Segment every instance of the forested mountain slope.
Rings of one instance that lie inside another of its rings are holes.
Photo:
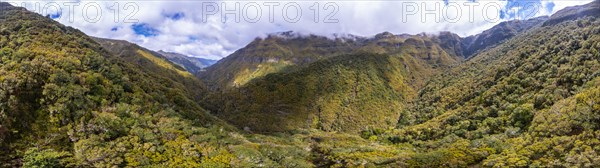
[[[442,64],[467,58],[480,51],[498,44],[543,23],[549,17],[540,17],[522,21],[516,20],[500,23],[492,28],[477,35],[462,38],[451,32],[442,32],[436,35],[421,34],[417,35],[395,35],[388,32],[381,33],[369,38],[351,35],[328,37],[313,35],[304,35],[292,32],[275,33],[264,38],[258,38],[243,48],[224,58],[204,71],[198,72],[197,76],[207,83],[211,88],[224,90],[241,87],[254,79],[262,78],[268,74],[280,72],[288,72],[300,69],[313,62],[331,57],[359,52],[366,53],[397,53],[398,51],[390,51],[389,48],[399,48],[409,37],[422,36],[429,36],[430,41],[408,41],[408,43],[424,43],[428,48],[434,44],[438,45],[451,57],[441,60]],[[416,48],[418,52],[423,48]],[[426,57],[429,55],[420,55]]]
[[[302,66],[327,57],[351,52],[354,46],[358,45],[356,41],[344,38],[330,39],[326,37],[310,35],[306,36],[297,34],[292,32],[283,32],[285,33],[272,34],[263,39],[259,38],[256,39],[245,47],[226,57],[219,61],[215,65],[208,67],[205,71],[198,73],[198,77],[202,79],[212,88],[225,89],[239,87],[244,85],[253,79],[263,77],[268,74],[283,71],[296,65]]]
[[[222,123],[200,107],[182,84],[170,80],[166,77],[139,69],[138,65],[125,62],[123,58],[113,56],[84,34],[75,29],[61,25],[56,22],[25,10],[2,3],[0,12],[2,65],[0,71],[1,90],[0,99],[1,118],[0,133],[2,160],[8,159],[27,147],[40,146],[49,146],[59,150],[75,151],[84,153],[73,153],[77,158],[88,163],[96,156],[86,154],[84,149],[99,147],[97,143],[110,143],[126,139],[139,132],[135,131],[136,127],[124,127],[116,123],[134,126],[142,117],[158,116],[180,116],[188,119],[195,125],[209,125],[213,123]],[[156,145],[164,145],[168,139],[155,139]],[[123,120],[113,120],[119,116]]]
[[[524,33],[494,48],[482,52],[461,65],[432,79],[419,93],[418,97],[399,120],[399,129],[384,134],[383,138],[393,143],[408,143],[428,149],[416,159],[445,160],[457,165],[465,166],[475,164],[500,167],[507,166],[579,167],[598,166],[600,128],[598,127],[600,112],[597,102],[600,98],[598,91],[600,76],[600,21],[595,17],[585,17],[577,19],[564,21],[551,26],[539,27]],[[436,167],[448,164],[448,162],[421,162],[419,166]],[[583,7],[594,6],[597,1]],[[466,144],[468,148],[457,148]],[[556,15],[564,14],[559,11]]]
[[[393,35],[389,33],[382,33],[371,39],[362,41],[362,45],[356,48],[354,54],[346,54],[323,59],[295,69],[282,72],[269,74],[262,78],[258,78],[239,88],[228,90],[214,100],[212,104],[218,104],[214,114],[242,128],[260,132],[270,132],[287,131],[302,128],[314,128],[326,131],[336,131],[357,133],[362,130],[369,129],[386,129],[395,126],[400,113],[405,103],[411,101],[419,88],[423,86],[429,77],[460,62],[461,58],[454,49],[447,46],[460,46],[457,35],[453,44],[447,36],[454,37],[449,32],[441,35]]]
[[[425,34],[419,35],[394,35],[387,32],[379,34],[371,38],[367,38],[349,35],[347,36],[331,38],[322,36],[310,35],[301,35],[290,32],[275,34],[270,35],[264,39],[257,39],[248,45],[216,63],[205,71],[198,74],[199,77],[214,87],[223,89],[240,87],[255,79],[261,78],[268,74],[280,72],[288,72],[303,68],[307,65],[316,61],[336,56],[359,52],[370,53],[397,53],[400,46],[408,39],[415,36],[416,41],[408,41],[408,43],[414,43],[420,47],[427,47],[431,48],[434,45],[440,45],[442,38],[428,37],[428,40],[422,41],[419,36],[430,36]],[[451,55],[445,55],[440,58],[428,58],[443,64],[449,61],[456,62],[462,54],[451,51]],[[456,48],[460,51],[460,41],[458,41]],[[441,48],[452,50],[450,46],[444,46]],[[425,48],[416,48],[416,52],[420,52]],[[448,39],[446,40],[461,40],[456,35],[456,39]]]
[[[104,49],[120,59],[125,61],[136,67],[138,69],[143,71],[147,74],[153,76],[152,78],[156,79],[155,84],[166,88],[182,90],[190,99],[200,103],[208,94],[207,88],[202,81],[198,79],[191,73],[187,71],[183,68],[171,62],[161,54],[157,52],[151,51],[129,42],[120,40],[116,40],[97,38],[91,38],[95,41]],[[188,102],[180,102],[184,104]]]
[[[79,31],[18,7],[13,7],[6,3],[0,3],[0,167],[22,166],[27,167],[111,167],[140,166],[227,167],[234,165],[245,167],[252,165],[257,159],[264,164],[273,165],[284,164],[281,159],[274,161],[259,151],[244,136],[237,134],[233,128],[212,116],[198,104],[186,86],[188,79],[179,79],[190,75],[179,71],[149,55],[145,49],[134,46],[125,48],[124,52],[116,55],[106,50],[92,39]],[[285,159],[285,163],[297,165],[308,164],[306,160]],[[283,142],[276,147],[266,145],[260,149],[289,148]],[[301,150],[299,145],[284,151]],[[248,151],[255,152],[250,156],[246,155]]]
[[[262,132],[290,130],[298,128],[316,128],[328,131],[345,131],[356,132],[367,129],[384,129],[395,124],[394,119],[406,112],[404,104],[411,102],[417,93],[431,77],[439,73],[444,73],[449,68],[462,62],[467,55],[494,45],[502,41],[541,24],[548,17],[542,17],[524,21],[515,21],[505,22],[477,36],[462,38],[450,32],[442,32],[438,34],[396,35],[386,32],[367,38],[356,37],[331,39],[317,36],[291,36],[294,34],[273,35],[265,39],[259,39],[221,61],[201,74],[208,83],[213,78],[217,79],[216,83],[224,83],[231,75],[244,78],[245,82],[217,92],[223,93],[212,98],[208,106],[215,114],[239,127]],[[255,75],[250,75],[236,70],[245,69]],[[280,60],[292,60],[287,63],[281,64]],[[248,63],[254,61],[262,64]],[[362,59],[371,56],[375,58]]]
[[[478,52],[484,50],[489,47],[492,47],[505,41],[510,39],[515,36],[536,26],[538,26],[550,18],[547,16],[542,16],[540,17],[534,18],[526,20],[514,20],[503,22],[479,34],[471,36],[466,37],[463,39],[461,41],[464,52],[464,56],[468,57],[472,56]]]

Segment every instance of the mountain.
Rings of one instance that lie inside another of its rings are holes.
[[[396,47],[412,36],[406,34],[400,35],[384,32],[369,38],[352,35],[327,37],[314,35],[304,35],[292,32],[274,33],[264,38],[258,38],[243,48],[226,57],[204,71],[195,74],[213,89],[229,89],[243,86],[252,80],[263,77],[268,74],[272,73],[290,71],[303,67],[313,62],[335,56],[360,52],[382,53],[381,47]],[[441,46],[447,53],[462,59],[466,59],[485,49],[499,44],[521,33],[545,22],[549,17],[543,16],[526,20],[516,20],[503,22],[479,34],[463,38],[451,32],[442,32],[436,35],[423,34],[420,36],[436,36],[433,42]],[[388,50],[387,52],[395,52]],[[457,58],[449,58],[448,60]]]
[[[192,57],[178,53],[162,51],[163,50],[159,51],[158,52],[158,53],[165,57],[170,61],[184,68],[189,72],[193,74],[195,74],[207,67],[208,67],[216,63],[218,61],[208,59]]]
[[[197,76],[205,81],[210,87],[224,89],[241,86],[256,78],[259,78],[271,73],[283,71],[295,65],[302,66],[320,59],[349,52],[355,47],[357,42],[351,39],[341,38],[331,39],[326,37],[311,35],[305,36],[290,32],[286,32],[270,35],[264,39],[258,38],[243,48],[224,58],[211,67],[206,68],[206,71],[200,72]]]
[[[366,127],[389,127],[395,125],[398,111],[401,107],[400,102],[406,98],[401,93],[408,93],[413,90],[403,82],[400,70],[393,67],[395,63],[401,64],[398,60],[387,55],[357,54],[340,56],[316,62],[301,70],[290,73],[278,73],[270,74],[263,78],[252,82],[236,91],[230,92],[221,101],[226,102],[221,110],[216,114],[230,122],[251,131],[266,132],[294,130],[301,128],[315,128],[330,131],[356,131]]]
[[[279,72],[273,72],[262,77],[257,77],[244,85],[237,88],[224,91],[222,95],[211,103],[217,105],[216,109],[211,109],[214,114],[241,128],[259,132],[270,132],[287,131],[303,128],[312,128],[327,131],[334,131],[358,133],[366,128],[383,129],[395,126],[400,113],[405,103],[410,101],[416,94],[417,90],[425,84],[428,78],[460,62],[462,56],[452,48],[447,46],[460,47],[459,38],[450,33],[442,33],[442,35],[394,35],[390,33],[381,33],[372,38],[357,40],[350,43],[354,46],[352,53],[321,58],[305,65],[296,65]],[[328,40],[324,36],[319,39]]]
[[[494,46],[519,34],[534,27],[540,25],[550,18],[547,16],[543,16],[539,17],[526,20],[515,20],[503,22],[479,34],[471,36],[466,37],[461,40],[463,51],[464,57],[469,57],[478,52],[490,47]]]
[[[382,33],[371,38],[367,38],[351,35],[344,36],[328,37],[313,35],[301,35],[297,33],[288,32],[269,35],[265,39],[258,38],[243,48],[226,57],[197,75],[213,88],[226,89],[240,87],[255,79],[260,78],[272,73],[283,72],[288,72],[303,68],[316,61],[341,55],[360,52],[379,53],[397,53],[402,44],[406,42],[416,46],[414,54],[421,54],[422,50],[426,48],[437,50],[453,50],[452,46],[433,46],[433,43],[439,43],[442,38],[432,37],[426,37],[431,39],[423,41],[420,37],[408,35],[394,35],[388,32]],[[451,51],[449,55],[443,55],[439,58],[424,58],[430,60],[434,64],[452,64],[448,62],[456,63],[463,55]],[[440,55],[436,53],[430,56]],[[417,36],[428,36],[423,34]]]
[[[330,166],[334,165],[351,167],[361,165],[356,159],[363,159],[374,165],[386,167],[553,167],[596,167],[600,151],[596,146],[600,145],[597,140],[600,135],[598,101],[600,97],[597,90],[600,83],[600,56],[597,44],[600,39],[598,29],[600,23],[595,16],[586,16],[551,24],[552,20],[545,17],[537,18],[527,21],[512,21],[491,28],[502,33],[488,31],[472,39],[483,42],[468,59],[461,62],[470,45],[464,45],[465,39],[449,33],[441,33],[437,35],[394,35],[390,33],[382,33],[370,38],[362,38],[353,43],[352,51],[339,55],[328,56],[302,66],[293,65],[288,69],[263,75],[235,88],[223,92],[223,97],[214,102],[224,102],[214,114],[249,132],[282,132],[295,133],[300,127],[336,133],[328,134],[331,138],[316,136],[314,148],[319,156],[325,156],[318,164]],[[362,142],[348,137],[341,138],[339,132],[352,135],[358,132],[361,137],[380,146],[370,148],[361,146]],[[593,7],[594,3],[577,7],[584,9]],[[354,153],[363,150],[377,154]],[[549,18],[565,15],[564,11]],[[495,39],[486,43],[485,37]],[[347,150],[335,147],[345,146]],[[384,159],[376,156],[390,156]]]
[[[427,152],[415,156],[408,162],[417,167],[437,167],[450,164],[460,167],[470,166],[495,167],[511,166],[574,167],[596,166],[600,151],[597,147],[600,130],[598,124],[600,113],[597,102],[600,98],[598,91],[600,76],[600,55],[598,47],[600,24],[596,17],[583,17],[554,24],[553,20],[548,20],[545,27],[536,27],[492,48],[480,52],[464,63],[435,77],[420,91],[418,96],[412,104],[407,105],[407,111],[399,119],[398,129],[383,134],[379,138],[388,140],[396,144],[408,143],[427,148]],[[574,9],[559,12],[551,17],[563,16]],[[596,2],[575,8],[587,9]],[[407,162],[398,160],[402,164]]]
[[[141,47],[135,44],[126,41],[98,38],[91,38],[95,41],[100,44],[101,47],[109,52],[113,55],[133,65],[137,68],[154,77],[161,80],[156,80],[155,82],[160,85],[167,88],[176,88],[182,90],[188,97],[204,106],[202,103],[208,96],[209,92],[207,86],[202,81],[198,79],[191,73],[179,66],[169,61],[164,55]]]
[[[198,102],[203,96],[203,85],[189,73],[168,61],[159,54],[123,41],[92,38],[77,30],[22,8],[2,2],[0,6],[0,167],[134,167],[157,166],[208,167],[255,167],[260,164],[269,167],[288,164],[303,167],[310,167],[308,152],[303,150],[304,146],[285,143],[278,137],[265,138],[261,137],[247,138],[226,123],[208,113]],[[285,156],[284,152],[300,153],[297,157],[280,159],[268,155]],[[279,141],[275,147],[271,141]]]
[[[596,17],[600,16],[600,11],[597,9],[600,9],[600,1],[598,0],[594,0],[594,1],[588,4],[577,6],[567,7],[553,14],[549,20],[542,25],[544,26],[548,26],[555,25],[562,22],[570,20],[574,20],[580,18],[588,16]]]
[[[291,32],[275,34],[263,39],[258,39],[201,73],[199,77],[208,83],[214,82],[211,87],[224,88],[218,96],[212,98],[209,109],[216,115],[241,128],[246,128],[260,132],[286,131],[301,128],[315,128],[327,131],[358,132],[366,128],[383,129],[394,126],[396,118],[401,114],[405,105],[413,100],[418,91],[436,74],[443,73],[449,68],[459,64],[473,52],[494,46],[520,33],[542,24],[548,17],[541,17],[523,21],[511,21],[502,23],[476,36],[462,38],[452,32],[441,32],[437,34],[400,35],[384,32],[369,38],[354,36],[330,38],[313,35],[299,35]],[[388,67],[386,71],[376,67]],[[376,57],[372,59],[361,58],[370,56]],[[375,90],[357,88],[379,88]],[[303,89],[302,94],[295,89]],[[364,119],[363,115],[373,115]],[[361,93],[360,99],[355,97]],[[347,78],[336,78],[340,76]],[[371,78],[360,78],[364,76]]]

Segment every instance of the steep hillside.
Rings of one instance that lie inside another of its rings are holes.
[[[438,62],[428,62],[435,64],[441,63],[445,65],[468,58],[478,52],[499,44],[525,31],[542,24],[549,17],[540,17],[522,21],[518,20],[503,22],[477,35],[462,38],[451,32],[442,32],[436,35],[428,35],[424,34],[416,35],[395,35],[388,32],[381,33],[369,38],[350,35],[346,36],[331,38],[313,35],[302,35],[292,32],[287,32],[270,35],[264,39],[258,38],[246,46],[201,72],[197,72],[197,76],[214,89],[229,89],[243,86],[252,80],[263,77],[268,74],[280,72],[287,72],[299,69],[315,61],[335,56],[360,52],[367,53],[385,53],[392,54],[400,52],[399,47],[406,42],[430,48],[435,45],[449,55],[438,58],[423,58]],[[409,50],[427,51],[421,48],[415,48]],[[413,53],[425,57],[429,57],[424,53]],[[417,40],[427,36],[427,40]]]
[[[401,107],[400,102],[405,99],[400,93],[412,92],[411,88],[405,84],[399,68],[392,65],[401,63],[398,59],[385,55],[359,54],[361,55],[347,55],[319,61],[302,70],[287,74],[271,74],[258,81],[250,83],[246,86],[234,92],[223,100],[227,102],[219,115],[235,124],[250,130],[264,132],[291,130],[302,128],[316,128],[328,131],[355,131],[367,127],[386,127],[393,126],[397,117],[398,111]]]
[[[543,26],[548,26],[555,25],[564,21],[573,20],[584,17],[588,16],[595,17],[599,17],[600,15],[600,4],[600,0],[594,0],[594,1],[588,4],[584,5],[568,7],[557,12],[556,14],[552,15],[550,19],[543,24]]]
[[[351,52],[357,45],[356,41],[344,38],[330,39],[326,37],[310,35],[308,36],[301,35],[290,32],[273,34],[263,39],[258,38],[246,46],[227,57],[219,61],[214,65],[206,69],[206,71],[198,73],[199,77],[212,87],[224,89],[242,86],[249,82],[253,79],[262,77],[268,74],[283,71],[296,65],[303,66],[318,60],[332,56]]]
[[[424,167],[436,167],[451,164],[460,167],[471,165],[495,167],[516,166],[569,167],[591,167],[598,166],[600,127],[598,127],[600,112],[596,101],[600,100],[600,96],[597,92],[600,78],[600,21],[593,17],[587,17],[550,26],[537,28],[526,32],[494,48],[482,52],[463,64],[434,78],[420,91],[418,96],[399,119],[399,129],[385,133],[380,137],[394,143],[407,143],[426,148],[409,162]],[[469,148],[455,149],[468,143]]]
[[[258,146],[236,132],[226,124],[208,114],[190,95],[185,84],[179,83],[189,80],[176,80],[190,75],[179,69],[174,69],[170,63],[157,57],[152,53],[136,46],[123,48],[123,52],[116,55],[111,54],[92,39],[79,31],[21,8],[13,7],[6,3],[0,3],[0,167],[136,167],[140,166],[227,167],[234,165],[245,167],[254,167],[256,162],[272,166],[285,164],[307,165],[306,160],[286,159],[272,159],[266,155],[267,152],[283,155],[272,151],[283,147],[288,151],[302,151],[302,145],[290,146],[291,143],[279,143],[277,147],[269,145],[259,145],[265,154],[258,151]],[[254,152],[251,158],[245,152]]]
[[[248,45],[216,63],[215,65],[208,68],[203,72],[198,73],[198,76],[214,88],[227,89],[232,88],[241,87],[253,80],[261,78],[268,74],[280,72],[289,72],[300,69],[316,61],[341,55],[356,53],[382,53],[395,54],[400,52],[402,47],[408,47],[412,46],[412,48],[403,48],[413,52],[412,54],[423,58],[433,65],[445,66],[456,63],[463,58],[462,53],[462,49],[459,43],[460,38],[454,34],[445,32],[440,36],[436,35],[394,35],[388,32],[379,34],[371,38],[367,38],[350,35],[342,37],[331,38],[313,35],[301,35],[289,32],[270,35],[264,39],[257,39]],[[406,42],[411,45],[402,45]],[[442,49],[445,53],[441,55]]]
[[[167,58],[160,54],[141,47],[135,44],[126,41],[97,38],[92,39],[101,45],[102,48],[108,51],[113,55],[116,56],[157,79],[161,79],[154,82],[164,87],[183,90],[188,97],[197,102],[201,102],[208,93],[207,87],[205,86],[203,82],[196,78],[192,74],[181,67],[167,60]]]
[[[478,52],[484,50],[489,47],[492,47],[505,41],[515,36],[536,26],[540,25],[550,18],[547,16],[538,17],[526,20],[515,20],[503,22],[479,34],[472,36],[466,37],[461,40],[462,46],[464,50],[462,54],[466,57],[472,56]]]
[[[260,132],[273,132],[295,130],[301,128],[314,128],[326,131],[336,131],[357,133],[367,129],[385,129],[395,126],[403,105],[414,97],[418,89],[423,86],[429,77],[459,62],[461,57],[456,55],[456,51],[447,52],[453,49],[440,46],[440,36],[418,35],[403,35],[399,36],[388,33],[382,33],[370,39],[362,40],[363,45],[355,49],[356,54],[348,54],[326,58],[296,69],[297,70],[269,74],[262,78],[258,78],[237,89],[232,89],[224,92],[224,96],[216,99],[213,104],[218,104],[215,114],[228,121],[242,128]],[[459,45],[458,40],[453,43],[442,43],[446,46]]]
[[[157,52],[166,58],[170,61],[184,68],[189,72],[193,74],[195,74],[207,67],[212,65],[216,63],[218,61],[208,59],[192,57],[177,53],[163,51],[159,51]]]
[[[141,68],[145,68],[150,71],[150,70],[161,71],[169,71],[173,72],[179,76],[184,77],[191,77],[191,74],[181,67],[175,65],[169,62],[166,57],[159,53],[153,52],[143,48],[135,44],[122,40],[117,40],[98,38],[93,38],[93,40],[100,44],[103,48],[115,55],[124,59],[134,64],[139,64]],[[156,66],[154,67],[146,67],[148,66]]]

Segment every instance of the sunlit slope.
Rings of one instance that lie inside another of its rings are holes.
[[[600,98],[597,92],[600,67],[600,35],[600,23],[596,17],[583,17],[564,21],[558,24],[535,28],[501,44],[497,47],[481,52],[468,61],[455,68],[432,79],[419,93],[413,104],[407,105],[408,109],[400,119],[398,129],[382,134],[381,138],[386,139],[395,144],[408,143],[429,148],[421,154],[415,156],[413,164],[426,167],[436,167],[448,164],[448,160],[459,167],[471,165],[492,166],[540,166],[577,167],[594,166],[599,152],[598,145],[599,128],[597,124],[599,113],[596,103]],[[466,142],[472,144],[466,150],[452,151],[456,147],[462,145]],[[433,162],[425,162],[430,157],[438,158]]]
[[[182,152],[201,153],[199,149],[168,148],[169,144],[184,143],[197,145],[201,143],[192,138],[193,134],[198,135],[198,131],[209,131],[204,126],[220,126],[228,128],[226,124],[212,116],[195,101],[197,94],[190,94],[184,79],[180,80],[174,79],[186,76],[177,73],[173,76],[163,76],[159,74],[173,74],[172,68],[143,69],[134,62],[128,62],[126,58],[116,56],[105,50],[91,38],[76,29],[64,26],[50,19],[28,11],[23,8],[12,7],[6,3],[0,3],[0,166],[29,166],[35,162],[30,159],[50,159],[45,164],[57,166],[114,166],[137,165],[127,158],[145,159],[150,156],[135,152],[140,145],[168,150],[171,154],[189,162],[201,162],[199,157],[184,156]],[[164,159],[172,156],[163,156],[152,159],[153,164],[176,164],[173,160]],[[143,66],[161,67],[171,65],[150,61]],[[178,125],[186,128],[177,128],[172,125]],[[142,60],[147,58],[142,57],[134,59]],[[186,78],[194,78],[188,74]]]
[[[207,96],[208,92],[207,88],[203,82],[195,77],[195,76],[181,67],[169,61],[162,55],[126,41],[97,38],[93,38],[93,40],[99,43],[101,47],[113,55],[121,59],[152,76],[161,80],[155,80],[156,84],[169,88],[184,90],[186,95],[193,100],[197,102],[202,102]]]
[[[271,73],[262,78],[255,79],[243,86],[223,92],[222,97],[215,97],[214,104],[219,104],[215,114],[239,127],[261,132],[271,132],[286,131],[305,128],[312,128],[328,131],[334,131],[358,133],[363,130],[374,129],[386,129],[394,127],[406,104],[415,97],[417,90],[425,84],[428,78],[458,63],[462,59],[451,49],[440,45],[440,36],[414,35],[398,36],[385,33],[377,36],[355,50],[355,54],[350,54],[335,56],[317,61],[306,66],[285,72]]]
[[[355,41],[341,38],[335,39],[331,39],[326,37],[310,35],[306,36],[295,34],[291,32],[285,32],[271,35],[263,39],[258,38],[243,48],[239,50],[209,67],[204,71],[198,73],[198,77],[202,79],[213,88],[226,89],[238,87],[242,86],[254,79],[263,77],[268,74],[284,71],[296,65],[303,66],[318,60],[332,56],[350,52],[357,45]]]

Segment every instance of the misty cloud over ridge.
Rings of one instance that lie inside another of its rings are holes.
[[[443,31],[449,31],[465,36],[476,34],[490,28],[499,22],[516,19],[524,19],[551,14],[565,7],[584,4],[592,1],[542,0],[519,1],[513,0],[489,0],[483,1],[461,0],[440,0],[418,1],[414,0],[392,1],[290,1],[286,2],[266,1],[168,1],[9,1],[11,3],[48,16],[66,25],[77,28],[90,35],[99,37],[126,40],[150,49],[175,52],[197,57],[213,59],[220,59],[241,48],[257,37],[264,37],[268,34],[276,32],[293,31],[302,34],[312,34],[328,36],[335,34],[350,34],[367,37],[386,31],[396,34],[415,34],[423,32],[432,33]]]

